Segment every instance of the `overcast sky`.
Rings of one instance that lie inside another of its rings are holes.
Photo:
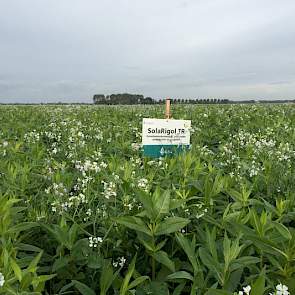
[[[58,101],[71,102],[91,102],[93,94],[98,93],[108,94],[125,92],[142,94],[156,98],[213,98],[246,99],[264,99],[295,98],[295,0],[84,0],[0,0],[0,102],[54,102]]]

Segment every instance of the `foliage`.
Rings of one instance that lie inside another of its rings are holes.
[[[295,108],[291,105],[194,106],[178,105],[173,107],[173,117],[192,120],[191,138],[192,148],[187,152],[174,157],[151,159],[142,157],[141,140],[142,117],[164,117],[162,106],[145,106],[1,106],[0,128],[0,294],[125,294],[173,294],[253,294],[293,294],[295,290],[295,232],[294,228],[295,208]]]

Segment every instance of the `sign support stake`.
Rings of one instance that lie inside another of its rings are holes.
[[[168,97],[166,100],[166,104],[165,115],[166,119],[170,119],[171,114],[170,111],[170,101],[171,101]]]

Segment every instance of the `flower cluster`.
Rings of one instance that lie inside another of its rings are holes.
[[[85,204],[83,203],[88,203],[88,199],[87,201],[86,197],[83,193],[79,193],[78,195],[71,196],[69,199],[69,201],[72,203],[76,203],[74,204],[79,205],[80,203]]]
[[[102,168],[106,168],[107,166],[108,165],[104,162],[101,162],[100,164],[95,161],[86,160],[83,164],[81,161],[76,161],[75,168],[81,172],[82,172],[83,176],[86,176],[86,173],[92,171],[93,171],[96,173],[100,172]]]
[[[141,143],[133,143],[132,142],[131,147],[133,151],[137,151],[141,149],[142,145]]]
[[[50,194],[50,193],[56,196],[61,197],[65,195],[66,193],[67,195],[67,190],[63,183],[53,183],[53,185],[51,186],[46,189],[45,188],[45,193]]]
[[[0,272],[0,287],[4,287],[3,286],[5,282],[5,279],[3,274]]]
[[[280,285],[279,283],[276,287],[276,289],[275,293],[271,293],[268,295],[288,295],[290,294],[288,290],[288,287],[287,286],[280,283]]]
[[[121,256],[123,257],[119,257],[116,261],[113,262],[113,266],[116,267],[121,266],[119,267],[123,267],[126,261],[125,257]]]
[[[35,130],[34,130],[30,132],[29,132],[24,135],[24,140],[27,144],[28,143],[34,144],[40,141],[40,133]]]
[[[99,245],[98,244],[103,242],[103,239],[100,237],[89,237],[89,247],[91,248],[95,248]]]
[[[269,295],[290,295],[289,291],[287,286],[280,283],[276,287],[276,289],[274,293],[269,293]],[[251,291],[251,286],[249,285],[245,287],[243,287],[243,291],[239,291],[238,294],[239,295],[250,295]]]
[[[117,195],[116,188],[116,184],[113,182],[112,181],[110,182],[101,181],[102,185],[103,183],[104,188],[104,192],[102,192],[102,194],[106,199],[110,199],[112,197],[116,197]]]
[[[131,199],[132,198],[128,195],[125,195],[123,198],[123,206],[129,210],[129,211],[133,209],[133,208],[136,204],[136,200],[135,198]]]
[[[137,185],[138,188],[144,190],[146,192],[148,192],[148,180],[146,178],[142,178],[138,180]]]
[[[249,295],[251,290],[251,286],[249,285],[245,287],[243,287],[243,291],[239,291],[238,295],[241,295],[246,294],[244,295]]]
[[[2,147],[3,150],[2,153],[3,156],[6,156],[6,148],[8,147],[9,143],[7,141],[3,141],[1,145],[0,143],[0,149]]]

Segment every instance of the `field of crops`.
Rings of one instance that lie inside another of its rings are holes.
[[[127,295],[230,294],[260,295],[272,293],[278,295],[295,294],[295,105],[173,106],[173,118],[192,120],[191,149],[184,154],[174,157],[151,159],[143,157],[141,147],[141,124],[144,117],[163,118],[164,106],[115,107],[103,106],[0,106],[0,294],[66,294],[101,295],[112,294]]]

